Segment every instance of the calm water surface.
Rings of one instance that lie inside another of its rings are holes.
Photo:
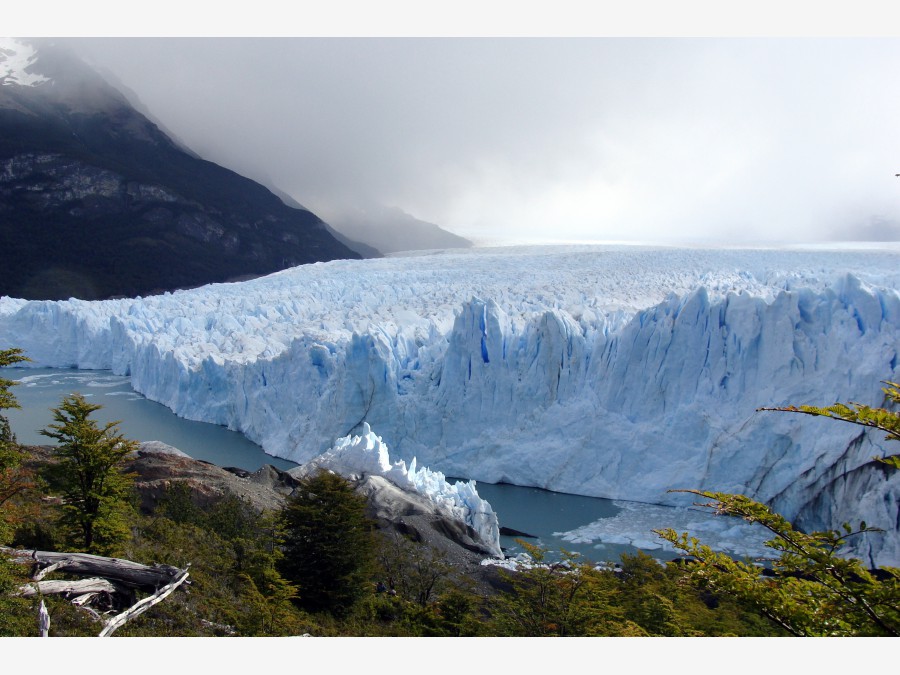
[[[217,425],[183,419],[161,404],[149,400],[132,390],[129,377],[113,375],[108,371],[8,368],[3,370],[4,377],[21,383],[11,388],[22,409],[8,411],[8,418],[18,441],[23,444],[50,445],[56,442],[40,434],[39,430],[54,422],[51,409],[59,406],[64,396],[79,392],[92,403],[104,406],[92,415],[99,422],[121,421],[119,428],[126,437],[140,441],[157,440],[176,447],[192,457],[222,466],[232,466],[254,471],[267,463],[283,470],[294,467],[296,463],[269,455],[241,434]]]

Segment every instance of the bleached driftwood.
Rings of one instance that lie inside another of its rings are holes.
[[[48,580],[29,583],[19,588],[18,594],[22,597],[33,597],[37,595],[56,595],[79,596],[86,594],[94,594],[104,592],[112,594],[120,590],[113,583],[106,579],[100,578],[91,578],[78,580]]]
[[[56,569],[64,568],[66,573],[81,576],[96,576],[114,580],[128,587],[143,589],[155,590],[167,585],[182,574],[185,570],[167,565],[145,565],[128,560],[81,553],[58,552],[31,550],[22,550],[0,547],[0,552],[22,563],[31,563],[37,566],[35,577],[39,579],[46,575],[45,569],[57,565]]]
[[[33,581],[20,587],[19,594],[24,597],[53,594],[62,595],[98,620],[102,617],[87,604],[98,597],[105,598],[106,607],[133,602],[136,589],[153,591],[153,594],[133,604],[127,609],[106,622],[100,636],[108,636],[127,622],[163,600],[182,584],[188,583],[188,570],[166,565],[146,565],[123,559],[76,553],[14,549],[0,546],[0,554],[20,563],[34,565]],[[44,580],[49,573],[62,570],[71,575],[92,577],[76,580]],[[42,600],[39,616],[41,635],[49,635],[49,616]]]
[[[184,570],[182,574],[174,581],[159,590],[154,594],[143,599],[135,604],[127,610],[110,619],[98,636],[103,637],[109,636],[116,630],[129,620],[141,614],[154,605],[162,601],[187,579],[188,575],[188,571]]]
[[[49,637],[50,617],[42,598],[39,610],[39,627],[40,637]]]
[[[53,572],[66,567],[68,563],[68,560],[61,560],[41,569],[38,569],[32,577],[33,581],[39,581]]]

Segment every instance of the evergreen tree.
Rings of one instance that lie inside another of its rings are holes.
[[[118,422],[111,422],[101,427],[89,416],[103,406],[89,403],[79,394],[73,394],[64,398],[60,407],[52,410],[56,423],[39,432],[60,442],[54,453],[61,459],[60,473],[64,500],[62,520],[71,543],[86,552],[111,555],[128,536],[128,516],[133,512],[130,500],[134,477],[123,470],[125,458],[138,447],[136,442],[126,439],[117,430]]]
[[[287,502],[280,516],[284,555],[279,564],[280,574],[299,589],[298,605],[309,611],[326,611],[338,616],[344,616],[369,590],[376,551],[372,521],[365,516],[366,499],[355,492],[348,480],[330,472],[322,471],[302,479]]]
[[[10,389],[17,382],[0,377],[0,471],[5,471],[16,466],[21,458],[15,437],[11,430],[8,420],[2,412],[4,410],[21,408]],[[0,367],[4,367],[28,360],[19,349],[0,350]],[[4,494],[0,488],[0,505],[4,500]]]
[[[0,543],[5,543],[8,537],[12,516],[11,510],[5,507],[6,503],[30,485],[30,473],[21,468],[22,453],[11,430],[8,420],[1,411],[20,408],[18,402],[10,389],[16,382],[0,377],[0,506],[4,507],[0,520]],[[19,349],[0,350],[0,368],[28,360]]]

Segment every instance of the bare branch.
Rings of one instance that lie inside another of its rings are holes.
[[[42,598],[39,610],[39,627],[40,637],[49,637],[50,618],[44,601]]]
[[[160,590],[135,604],[132,607],[109,620],[104,628],[97,637],[106,637],[110,635],[129,620],[141,614],[154,605],[162,601],[187,579],[189,572],[185,569],[180,577]]]

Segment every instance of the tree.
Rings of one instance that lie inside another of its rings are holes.
[[[21,453],[17,445],[15,437],[11,430],[8,420],[1,411],[11,409],[19,409],[20,405],[10,390],[17,382],[0,377],[0,472],[4,472],[0,480],[0,506],[12,496],[5,491],[7,477],[6,472],[17,467],[21,459]],[[4,367],[28,360],[20,349],[15,349],[0,350],[0,367]]]
[[[2,413],[3,410],[20,408],[18,402],[10,389],[16,382],[0,377],[0,506],[4,507],[0,521],[0,544],[7,540],[11,517],[11,510],[5,507],[8,501],[32,485],[30,472],[21,468],[22,453],[11,430],[8,420]],[[0,350],[0,367],[4,367],[28,360],[20,349]]]
[[[700,586],[739,598],[794,636],[900,636],[900,568],[881,567],[874,575],[858,559],[841,557],[840,552],[849,537],[876,530],[862,521],[857,528],[845,523],[843,529],[805,533],[795,530],[787,520],[764,505],[745,496],[705,491],[683,490],[710,500],[699,505],[714,509],[717,514],[739,517],[762,525],[775,536],[765,544],[779,554],[772,562],[772,576],[765,575],[761,567],[751,562],[737,561],[704,545],[686,533],[679,535],[672,529],[658,530],[657,534],[694,559],[689,568],[690,579]],[[805,406],[761,409],[820,416],[880,430],[887,434],[887,440],[900,440],[900,412],[853,403],[825,407]],[[900,404],[900,384],[885,382],[884,394],[888,403]],[[900,455],[892,454],[874,459],[894,467],[900,467]]]
[[[832,406],[822,407],[805,405],[797,407],[793,406],[769,408],[760,408],[759,410],[797,413],[827,418],[850,423],[860,426],[877,429],[886,433],[886,440],[900,441],[900,412],[886,409],[887,407],[878,408],[854,402],[848,404],[836,403]],[[882,390],[887,405],[900,405],[900,384],[885,380],[885,386]],[[894,468],[900,469],[900,453],[873,458]]]
[[[18,383],[4,378],[0,378],[0,409],[20,408],[18,402],[8,388]],[[4,367],[12,365],[16,363],[29,361],[22,350],[18,348],[11,348],[13,349],[0,350],[0,367]],[[8,426],[8,422],[4,426],[5,433],[9,433]]]
[[[60,442],[54,453],[61,459],[60,472],[64,497],[62,522],[73,545],[89,553],[111,554],[129,536],[127,516],[133,511],[130,501],[134,476],[126,473],[123,468],[126,457],[137,448],[136,442],[126,439],[117,430],[119,422],[111,422],[101,427],[88,416],[103,406],[88,403],[81,394],[73,394],[64,398],[60,407],[53,410],[55,422],[39,433]]]
[[[425,607],[444,591],[451,583],[450,578],[454,568],[442,559],[441,553],[427,544],[415,544],[407,537],[395,531],[385,535],[378,551],[378,560],[382,570],[393,583],[394,590],[404,599]]]
[[[369,591],[375,556],[374,523],[365,516],[366,501],[345,478],[325,470],[301,479],[293,494],[288,499],[280,515],[284,556],[279,563],[280,573],[299,589],[298,604],[304,609],[315,612],[326,611],[342,617]]]
[[[564,637],[619,634],[611,624],[620,622],[621,616],[609,603],[614,591],[615,579],[596,570],[577,555],[563,550],[559,562],[546,561],[546,550],[522,540],[516,540],[526,551],[532,562],[529,567],[512,571],[500,570],[501,576],[510,588],[491,599],[488,607],[492,617],[492,628],[498,635],[529,637]]]

